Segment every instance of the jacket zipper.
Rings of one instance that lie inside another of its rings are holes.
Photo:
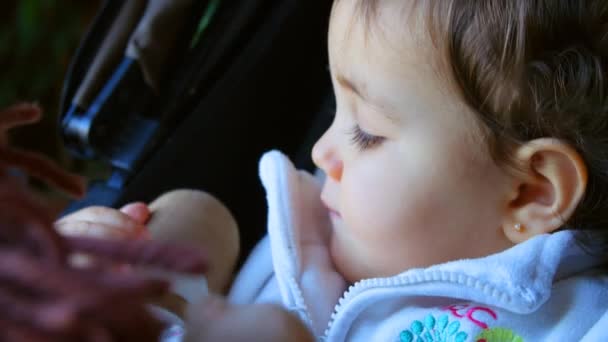
[[[295,310],[300,317],[308,326],[312,331],[313,325],[312,318],[309,310],[306,304],[304,297],[297,281],[295,277],[289,275],[288,280],[289,286],[291,289],[291,293],[293,297],[293,308],[290,309],[291,312]]]
[[[330,331],[335,321],[338,314],[345,305],[350,302],[353,297],[358,294],[369,288],[380,286],[381,287],[387,286],[389,282],[387,278],[374,278],[368,279],[361,280],[350,286],[340,298],[333,311],[324,334],[320,339],[322,341],[326,341],[328,337]],[[395,282],[390,285],[406,285],[405,283],[401,284]]]
[[[357,282],[349,287],[339,300],[335,307],[331,316],[324,334],[319,340],[326,341],[339,313],[353,298],[366,290],[371,288],[394,287],[420,284],[430,282],[442,282],[450,284],[456,284],[471,288],[475,288],[484,292],[494,297],[498,297],[501,301],[509,303],[511,300],[510,296],[506,293],[495,288],[492,284],[481,281],[473,277],[459,273],[440,271],[435,271],[431,272],[424,272],[388,278],[379,278],[365,279]]]

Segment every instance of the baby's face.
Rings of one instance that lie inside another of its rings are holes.
[[[423,267],[451,260],[483,256],[506,249],[512,245],[501,230],[501,219],[509,201],[506,195],[510,178],[491,160],[471,113],[458,96],[441,78],[431,62],[432,50],[424,34],[416,34],[406,24],[402,2],[381,2],[379,14],[369,26],[358,17],[355,1],[341,0],[335,7],[331,20],[329,39],[330,65],[337,103],[337,113],[331,126],[313,149],[314,162],[328,175],[321,197],[330,210],[333,225],[331,251],[336,267],[351,282],[365,278],[394,275],[414,267]]]

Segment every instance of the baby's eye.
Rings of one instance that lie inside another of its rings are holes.
[[[362,130],[359,125],[355,125],[350,133],[352,143],[357,146],[361,150],[365,150],[379,146],[385,139],[384,137],[376,136],[367,133]]]

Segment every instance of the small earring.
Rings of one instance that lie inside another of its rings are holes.
[[[521,223],[518,223],[514,225],[514,229],[519,232],[522,232],[524,228],[523,227]]]

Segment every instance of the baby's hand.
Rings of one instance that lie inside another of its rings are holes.
[[[147,233],[145,225],[150,216],[150,212],[146,204],[140,203],[134,203],[124,206],[119,210],[111,208],[96,206],[86,208],[66,216],[55,222],[56,229],[62,234],[68,236],[82,236],[102,238],[127,239],[134,238],[147,238]]]
[[[187,310],[185,342],[224,341],[228,342],[235,341],[262,341],[266,342],[283,341],[310,342],[315,341],[311,333],[297,317],[279,306],[270,304],[232,305],[221,297],[211,295],[201,301],[190,305]]]
[[[147,205],[143,203],[133,203],[125,206],[119,210],[111,208],[96,206],[86,208],[66,216],[57,221],[54,225],[58,232],[64,236],[81,237],[90,237],[108,239],[130,239],[149,238],[145,225],[151,215]],[[91,266],[95,261],[88,256],[81,254],[75,254],[70,259],[71,264],[82,267]],[[122,265],[116,265],[120,269],[129,269],[129,267]]]

